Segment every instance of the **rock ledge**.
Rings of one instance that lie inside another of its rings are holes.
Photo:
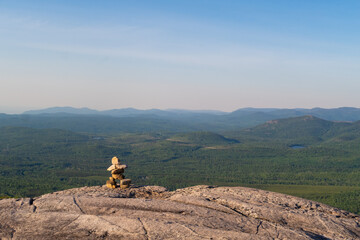
[[[26,198],[20,199],[8,199],[0,200],[0,239],[72,239],[76,238],[95,239],[292,239],[360,239],[360,216],[319,203],[287,195],[255,189],[240,187],[225,187],[197,186],[181,189],[171,192],[162,187],[154,186],[132,187],[128,189],[110,189],[102,186],[71,189],[44,195],[33,199]]]

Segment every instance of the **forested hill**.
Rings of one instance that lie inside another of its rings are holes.
[[[311,116],[303,116],[301,117],[290,118],[284,119],[272,120],[258,126],[251,128],[243,130],[242,133],[248,135],[260,137],[264,138],[277,139],[294,139],[321,140],[327,135],[329,131],[334,132],[341,133],[340,128],[345,132],[347,127],[353,124],[349,123],[345,123],[328,121],[318,118]]]
[[[348,141],[360,138],[360,121],[354,122],[336,122],[324,120],[313,116],[303,116],[300,117],[281,119],[267,121],[266,123],[250,128],[234,131],[227,132],[228,135],[239,139],[248,138],[256,139],[256,141],[260,141],[264,140],[271,141],[286,141],[289,143],[311,145],[311,144],[329,141]]]

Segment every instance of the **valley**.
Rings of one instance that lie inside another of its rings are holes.
[[[200,184],[226,186],[246,186],[285,193],[318,201],[356,213],[360,213],[360,128],[359,122],[349,123],[329,121],[310,116],[273,120],[254,127],[236,130],[213,131],[153,131],[151,127],[141,132],[95,133],[51,128],[39,129],[31,127],[8,126],[0,128],[0,197],[33,197],[46,193],[81,186],[103,185],[107,178],[106,168],[109,160],[114,156],[118,156],[120,160],[128,165],[127,175],[136,185],[157,185],[164,186],[171,190]],[[304,146],[304,148],[291,148],[291,146]],[[147,127],[138,124],[138,129]],[[51,122],[54,126],[57,122]]]

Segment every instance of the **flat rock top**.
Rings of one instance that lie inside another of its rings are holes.
[[[109,189],[104,186],[95,186],[72,189],[48,194],[32,199],[27,198],[19,199],[8,199],[0,200],[0,239],[74,239],[78,238],[93,239],[247,239],[360,239],[360,216],[319,203],[282,194],[242,187],[223,187],[197,186],[181,189],[171,192],[162,187],[156,186],[133,187],[125,190],[117,189]]]

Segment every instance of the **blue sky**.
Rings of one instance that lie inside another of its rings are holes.
[[[360,107],[360,30],[360,1],[336,1],[332,0],[300,1],[295,0],[249,1],[185,1],[89,1],[0,1],[0,112],[20,112],[24,110],[58,106],[88,107],[98,109],[133,107],[141,109],[157,108],[210,109],[230,111],[243,107],[280,107],[285,108],[306,107],[323,107],[327,108],[345,106]]]

